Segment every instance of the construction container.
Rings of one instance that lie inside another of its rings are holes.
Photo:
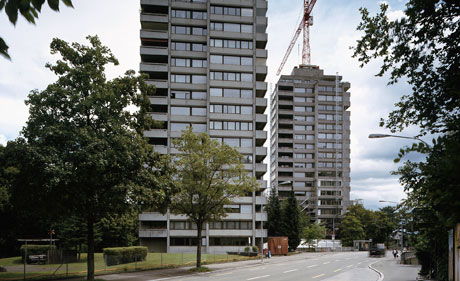
[[[268,249],[271,253],[271,255],[287,255],[288,251],[288,237],[268,237]]]

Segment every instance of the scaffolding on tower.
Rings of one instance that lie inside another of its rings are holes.
[[[304,65],[306,64],[311,65],[311,58],[310,39],[309,41],[310,33],[310,26],[313,25],[313,18],[311,14],[313,8],[317,0],[304,0],[304,11],[303,16],[299,25],[294,35],[279,67],[276,74],[278,76],[281,72],[300,34],[303,30],[303,37],[302,60],[302,64]]]

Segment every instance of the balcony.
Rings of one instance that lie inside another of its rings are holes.
[[[153,5],[164,6],[168,6],[168,0],[141,0],[141,5]]]
[[[256,49],[256,57],[259,58],[267,58],[268,56],[268,51],[265,49]]]
[[[140,54],[143,55],[164,56],[168,56],[168,48],[164,47],[155,47],[143,46],[141,47],[140,48]]]
[[[168,21],[168,15],[164,14],[153,14],[141,13],[140,17],[140,21],[143,22],[150,22],[167,23]]]
[[[145,80],[148,85],[153,85],[157,88],[168,88],[168,81],[166,80],[147,79]]]
[[[168,32],[166,31],[158,31],[144,30],[140,30],[140,37],[143,38],[160,39],[168,39]]]
[[[167,138],[167,130],[163,129],[151,129],[153,130],[145,131],[144,132],[144,136],[147,137],[163,138]]]
[[[253,5],[253,0],[210,0],[209,2],[214,5],[234,6],[243,7],[252,7]]]
[[[256,90],[268,91],[267,90],[267,83],[265,82],[257,81],[256,84]]]
[[[267,237],[268,233],[267,229],[256,229],[256,231],[255,235],[257,238],[262,237]]]
[[[154,145],[153,148],[154,146],[154,151],[158,153],[163,155],[168,153],[168,149],[167,146],[159,145]]]
[[[207,3],[189,2],[172,1],[171,4],[171,6],[172,8],[192,10],[206,10],[207,8]]]
[[[256,221],[267,221],[267,213],[256,213]]]
[[[168,72],[168,64],[154,63],[147,63],[144,62],[140,63],[140,71],[151,72]]]
[[[165,221],[167,220],[167,216],[160,213],[154,212],[146,212],[139,214],[139,221]]]
[[[167,231],[166,229],[156,230],[141,230],[143,229],[139,230],[139,238],[152,238],[163,237],[167,237]]]

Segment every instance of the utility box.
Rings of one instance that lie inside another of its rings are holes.
[[[287,255],[288,253],[288,237],[269,237],[268,240],[268,249],[271,253],[271,255]]]

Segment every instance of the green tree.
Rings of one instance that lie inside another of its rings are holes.
[[[265,206],[265,210],[267,214],[267,220],[266,227],[267,225],[268,236],[282,236],[284,231],[283,230],[283,220],[280,200],[275,186],[270,192],[270,195],[268,199],[267,205]]]
[[[282,234],[288,237],[288,243],[290,251],[295,251],[300,243],[301,241],[301,230],[302,226],[301,215],[300,216],[301,211],[293,190],[292,189],[287,199],[283,201],[282,205],[283,223],[283,232]]]
[[[178,214],[185,214],[197,227],[197,258],[196,263],[197,267],[201,267],[201,249],[202,231],[204,224],[221,219],[227,215],[225,205],[231,204],[236,197],[245,196],[254,191],[257,186],[256,180],[248,175],[242,162],[242,155],[234,148],[210,139],[209,135],[205,133],[195,134],[190,127],[182,133],[180,138],[173,140],[174,146],[180,153],[174,163],[177,172],[174,178],[178,191],[171,199],[171,212]]]
[[[310,223],[310,224],[302,228],[301,237],[301,238],[305,240],[305,244],[309,245],[311,244],[313,240],[324,239],[326,235],[326,231],[327,231],[326,227],[317,223]]]
[[[458,35],[460,31],[460,3],[456,1],[448,1],[434,0],[430,1],[416,0],[408,0],[404,12],[404,17],[393,21],[389,20],[387,15],[388,5],[382,4],[380,13],[372,18],[366,8],[361,9],[362,21],[357,28],[365,33],[355,46],[353,56],[362,62],[362,67],[373,59],[381,58],[383,62],[378,76],[382,76],[386,73],[390,74],[389,84],[397,83],[401,79],[405,79],[412,87],[412,93],[404,95],[386,121],[382,120],[380,125],[388,128],[393,132],[401,131],[410,126],[420,127],[418,137],[431,133],[436,133],[440,136],[433,142],[433,146],[429,147],[423,143],[414,144],[401,150],[397,162],[405,154],[411,151],[415,151],[428,154],[427,162],[415,163],[408,161],[396,173],[405,187],[409,200],[404,204],[411,205],[413,209],[421,209],[426,210],[423,221],[433,221],[442,233],[459,221],[459,203],[454,198],[458,198],[458,155],[460,149],[460,70],[460,55],[458,51]],[[447,274],[445,256],[436,251],[419,251],[425,253],[419,259],[422,265],[422,272],[429,272],[439,280],[445,280]],[[419,235],[424,249],[439,249],[446,248],[447,239],[442,238],[438,240],[429,239],[433,229],[419,228]],[[443,261],[442,266],[431,261]]]
[[[340,235],[342,243],[345,246],[353,246],[353,240],[360,240],[365,239],[365,232],[361,223],[358,218],[351,214],[346,214],[342,220],[341,222],[340,229]]]
[[[4,9],[6,13],[10,22],[15,25],[17,22],[19,13],[30,23],[35,24],[35,19],[38,19],[38,15],[41,11],[42,7],[46,0],[0,0],[0,12]],[[8,46],[4,40],[0,36],[0,55],[10,59],[8,52]],[[55,11],[59,11],[60,0],[47,0],[48,4],[51,9]],[[69,7],[73,7],[71,0],[61,0],[65,5]]]
[[[30,116],[22,132],[28,146],[42,166],[37,166],[44,174],[38,190],[50,207],[48,211],[63,215],[72,214],[84,219],[87,229],[88,260],[88,280],[94,279],[94,226],[102,219],[113,214],[122,214],[134,208],[148,205],[165,198],[165,189],[169,187],[168,182],[158,181],[158,174],[164,169],[159,164],[158,156],[143,136],[143,132],[153,124],[146,111],[149,104],[147,96],[154,94],[154,88],[147,86],[142,76],[136,76],[134,71],[127,71],[124,76],[108,81],[104,73],[105,67],[109,62],[118,66],[118,62],[108,48],[102,45],[98,37],[87,36],[91,46],[87,46],[76,43],[71,44],[59,39],[53,39],[51,46],[51,53],[60,55],[60,59],[53,65],[45,65],[58,77],[57,81],[40,92],[36,90],[32,91],[26,103],[29,107]],[[127,110],[131,105],[140,109],[134,112]]]

